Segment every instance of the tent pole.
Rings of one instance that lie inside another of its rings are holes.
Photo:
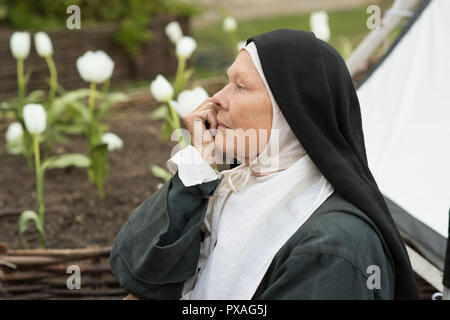
[[[396,0],[392,6],[384,15],[381,23],[381,27],[370,32],[368,36],[364,38],[364,39],[353,52],[347,60],[347,66],[352,76],[356,73],[363,67],[370,57],[380,46],[387,38],[392,31],[398,26],[405,14],[397,14],[400,12],[409,12],[414,10],[421,0]]]
[[[444,287],[442,282],[443,278],[443,272],[423,257],[416,251],[410,247],[411,246],[406,245],[407,252],[411,262],[412,267],[415,273],[416,273],[436,289],[440,292],[443,292]]]

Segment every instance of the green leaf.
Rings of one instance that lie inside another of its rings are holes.
[[[166,119],[169,117],[169,113],[167,107],[167,105],[161,105],[155,110],[151,114],[154,119]]]
[[[64,145],[68,145],[72,142],[71,141],[61,134],[61,130],[62,126],[56,122],[52,125],[47,127],[47,129],[44,133],[44,134],[39,135],[39,140],[46,143],[47,150],[50,151],[51,148],[54,144],[59,143]]]
[[[79,135],[85,133],[86,129],[86,127],[85,123],[79,121],[71,124],[65,124],[60,126],[59,129],[61,132],[72,135]]]
[[[21,213],[19,220],[19,235],[25,247],[28,248],[28,246],[24,238],[23,239],[23,234],[27,229],[27,225],[29,220],[35,221],[34,222],[36,227],[40,234],[43,235],[43,227],[40,220],[38,215],[34,211],[30,210],[26,210]]]
[[[189,80],[194,73],[194,69],[192,68],[189,69],[184,72],[183,78],[183,82],[184,84],[189,81]]]
[[[168,140],[171,134],[172,130],[170,123],[166,120],[167,121],[164,121],[161,127],[161,141],[164,142]]]
[[[78,101],[72,101],[70,104],[72,110],[74,110],[80,115],[82,120],[86,122],[88,122],[89,121],[91,116],[89,110],[87,106],[86,106],[82,103]]]
[[[82,116],[84,120],[89,120],[89,111],[87,107],[82,103],[77,100],[84,99],[89,97],[89,89],[77,89],[79,90],[69,91],[65,93],[61,96],[55,99],[52,106],[52,114],[54,119],[58,119],[60,116],[66,109],[69,105],[78,111],[81,116]]]
[[[89,158],[85,155],[77,153],[70,153],[72,154],[67,154],[56,156],[50,157],[43,162],[42,166],[42,170],[54,168],[65,168],[70,166],[74,166],[82,168],[86,168],[90,166],[90,162]]]
[[[26,86],[29,80],[29,77],[30,79],[32,73],[29,71],[27,72],[25,72],[24,75],[24,82],[25,86]]]
[[[56,128],[55,132],[52,138],[52,139],[54,143],[58,143],[64,145],[69,145],[71,144],[71,140],[70,140],[63,135],[61,133],[60,128]]]
[[[39,101],[44,101],[46,97],[46,92],[43,90],[35,90],[31,92],[25,97],[26,102],[29,103],[35,103]]]
[[[1,102],[0,105],[0,111],[13,111],[16,109],[8,102]]]
[[[110,130],[110,126],[106,124],[102,123],[99,123],[98,126],[99,129],[101,134]]]
[[[166,182],[172,178],[172,176],[170,172],[163,168],[159,166],[155,165],[150,165],[151,170],[153,175],[158,178],[160,178],[164,180],[164,182]]]
[[[36,227],[39,232],[42,232],[43,230],[41,223],[41,222],[37,213],[32,210],[26,210],[21,213],[19,220],[19,232],[21,235],[25,232],[27,228],[27,224],[28,220],[33,220],[35,223]]]
[[[111,93],[107,95],[103,102],[102,102],[98,108],[98,109],[97,113],[99,117],[103,116],[107,111],[111,105],[115,105],[115,104],[123,102],[128,101],[129,97],[126,94],[118,92],[114,92],[116,93]]]
[[[7,113],[5,114],[7,118],[14,118],[18,120],[22,119],[21,110],[21,105],[19,105],[19,101],[18,98],[12,98],[7,101],[1,102],[0,105],[0,111],[4,111]]]

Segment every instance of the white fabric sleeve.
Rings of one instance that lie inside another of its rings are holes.
[[[215,170],[205,161],[198,150],[191,145],[190,145],[179,151],[171,158],[166,162],[166,166],[173,175],[178,171],[179,178],[186,187],[212,181],[218,179],[219,177]]]

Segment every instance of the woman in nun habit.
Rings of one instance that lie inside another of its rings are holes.
[[[250,38],[228,71],[229,84],[199,106],[183,120],[194,137],[194,143],[176,153],[166,164],[174,176],[134,211],[117,236],[110,257],[112,271],[122,287],[131,294],[127,298],[161,299],[418,299],[414,276],[405,247],[384,200],[368,167],[361,122],[360,107],[352,81],[343,59],[330,45],[318,39],[310,32],[281,29]],[[246,147],[237,151],[236,142],[242,137],[242,132],[250,129],[269,132],[265,139],[258,136],[256,150]],[[229,169],[219,172],[205,150],[212,145],[219,152],[237,159]],[[202,124],[201,140],[193,128],[195,122]]]

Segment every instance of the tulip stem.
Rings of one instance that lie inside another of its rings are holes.
[[[181,128],[180,120],[178,115],[175,109],[172,105],[170,101],[167,102],[168,104],[171,117],[173,120],[173,129],[177,129]]]
[[[104,200],[104,189],[103,184],[106,173],[102,172],[107,165],[107,161],[96,149],[100,140],[100,134],[99,125],[95,116],[95,105],[96,83],[92,81],[90,85],[89,102],[89,110],[90,116],[88,122],[87,134],[88,142],[89,159],[91,161],[89,169],[89,177],[90,181],[94,183],[98,190],[100,198]],[[99,161],[103,162],[102,167],[99,167]]]
[[[88,137],[88,141],[89,151],[94,145],[94,137],[93,128],[94,124],[95,98],[96,82],[91,82],[90,85],[89,100],[88,105],[89,103],[89,116],[90,114],[88,125],[88,131],[87,133]]]
[[[171,120],[172,125],[172,129],[176,131],[177,135],[178,142],[182,143],[183,147],[185,145],[184,140],[180,130],[178,129],[181,129],[180,119],[175,109],[172,105],[170,101],[167,102],[168,105],[170,114],[172,121]]]
[[[24,60],[19,58],[18,60],[17,58],[17,73],[18,89],[18,93],[20,108],[24,107],[23,106],[24,99],[25,95],[24,73]]]
[[[33,140],[35,160],[36,182],[36,186],[37,190],[39,207],[39,217],[42,229],[42,230],[39,234],[39,245],[42,249],[45,247],[44,226],[44,209],[45,211],[43,196],[43,172],[40,163],[39,139],[39,134],[33,134]]]
[[[186,59],[182,57],[179,57],[178,62],[177,71],[175,81],[174,95],[177,96],[179,92],[180,92],[182,88],[183,82],[184,71],[186,63]]]
[[[27,166],[32,170],[32,146],[31,137],[27,130],[25,125],[23,121],[23,109],[25,97],[25,91],[24,68],[24,59],[19,58],[17,61],[17,74],[18,90],[18,94],[19,104],[17,110],[18,117],[21,123],[24,130],[23,143],[24,147],[24,151],[26,158],[27,162]]]
[[[91,82],[90,86],[89,101],[89,107],[91,115],[95,114],[94,113],[95,103],[95,98],[96,84],[95,82]]]
[[[102,89],[102,93],[106,94],[109,90],[110,86],[110,78],[108,78],[104,83]]]
[[[55,95],[57,87],[57,72],[56,67],[54,61],[51,56],[47,56],[45,59],[49,68],[50,76],[50,81],[49,100],[49,105],[51,106],[55,97]]]

